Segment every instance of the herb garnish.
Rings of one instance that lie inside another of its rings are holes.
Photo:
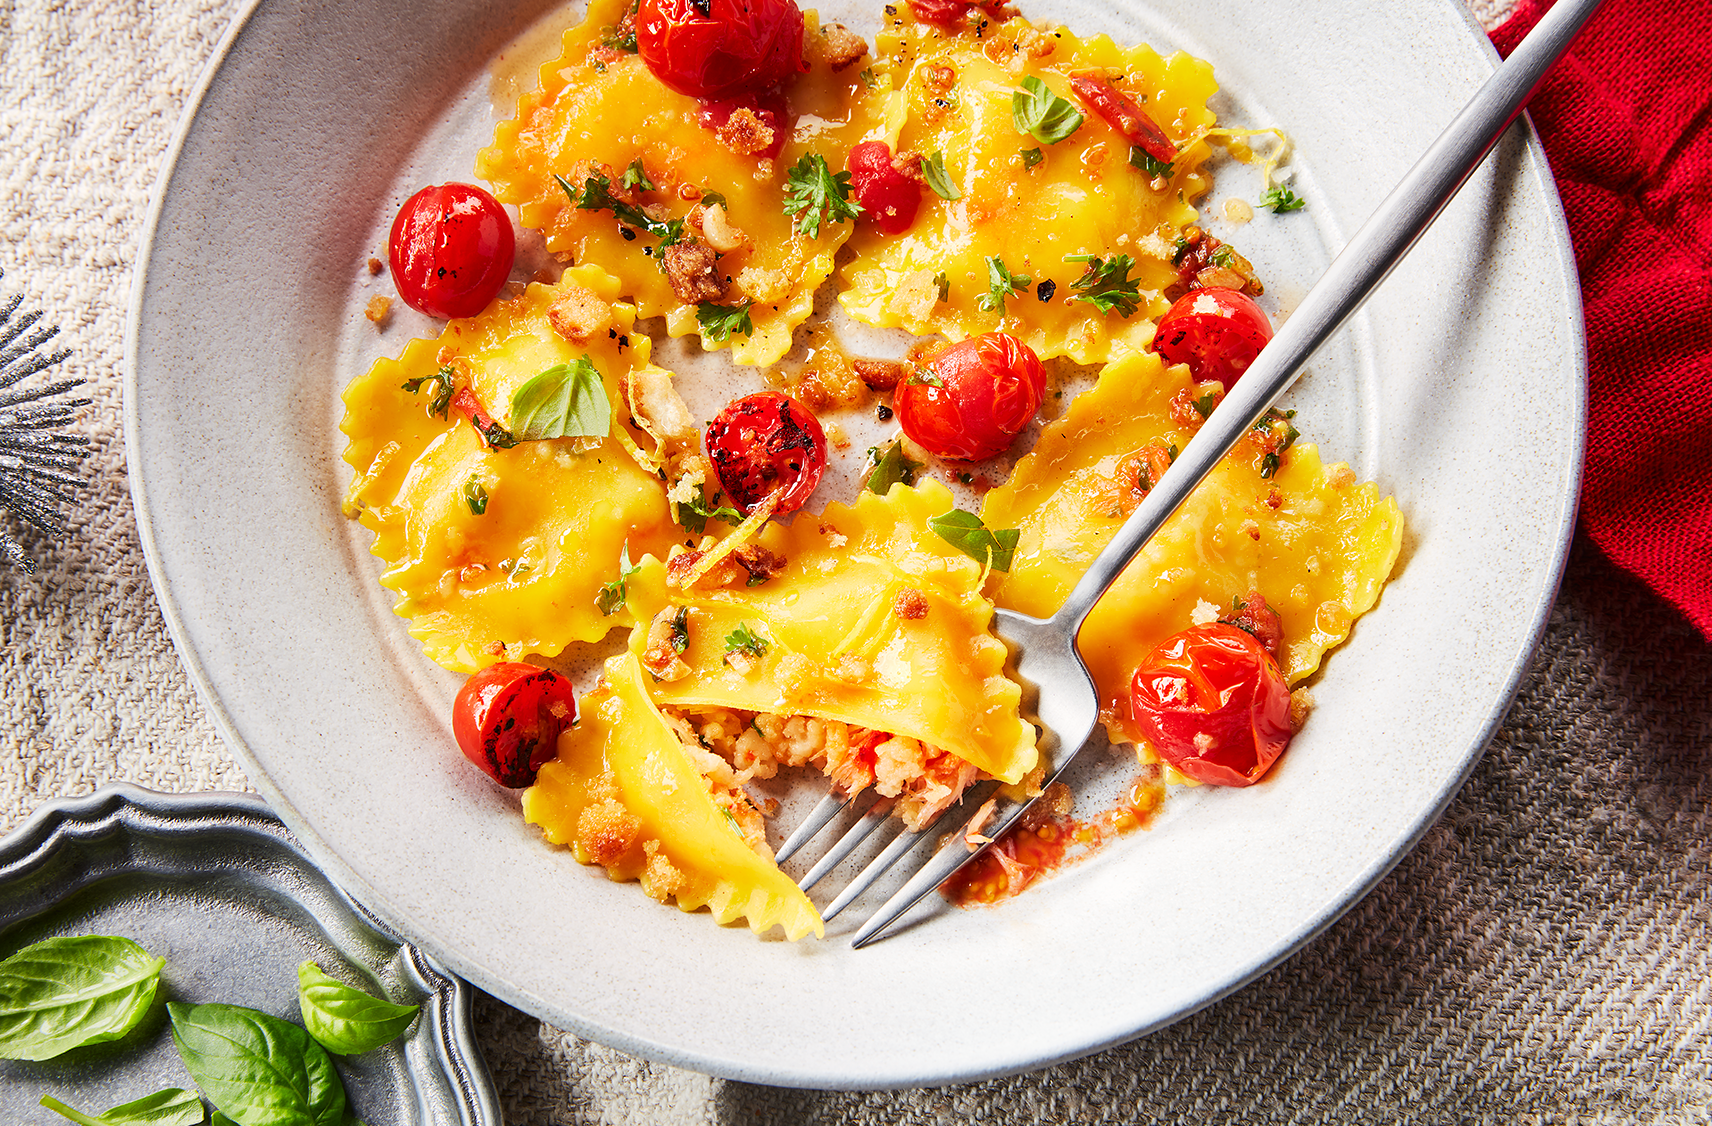
[[[912,364],[910,371],[904,382],[911,385],[936,387],[943,388],[945,384],[945,379],[930,367],[924,367],[918,364]]]
[[[49,938],[18,951],[0,963],[0,1058],[36,1061],[50,1059],[74,1048],[121,1039],[143,1019],[155,999],[165,959],[153,956],[127,937],[91,936]]]
[[[985,311],[998,311],[1002,316],[1005,311],[1005,299],[1014,292],[1025,289],[1032,283],[1031,277],[1024,275],[1012,275],[999,256],[993,256],[986,259],[989,276],[989,292],[976,298],[978,307]]]
[[[949,201],[960,199],[962,194],[953,183],[945,166],[943,151],[937,150],[930,155],[921,159],[921,170],[926,184],[940,197]]]
[[[1041,148],[1035,147],[1020,150],[1025,170],[1033,168],[1045,158]]]
[[[934,276],[933,281],[936,287],[939,301],[942,302],[948,300],[950,288],[947,274],[942,271]]]
[[[1290,188],[1280,185],[1268,189],[1261,194],[1259,201],[1262,206],[1269,207],[1276,215],[1301,209],[1306,206],[1306,201],[1292,192]]]
[[[642,159],[638,156],[629,165],[621,177],[621,184],[624,188],[648,191],[656,190],[656,186],[648,177]]]
[[[611,210],[621,224],[647,232],[660,240],[661,247],[673,245],[681,240],[684,227],[683,219],[662,220],[655,219],[640,208],[613,197],[610,179],[600,173],[587,176],[580,191],[556,173],[554,177],[573,205],[582,210]]]
[[[705,485],[697,483],[694,495],[687,500],[675,502],[677,523],[688,531],[695,534],[704,533],[708,519],[718,519],[734,526],[742,521],[742,514],[733,507],[718,504],[721,495],[716,489],[711,498],[705,493]]]
[[[173,1002],[167,1006],[175,1042],[182,1060],[197,1086],[221,1114],[236,1122],[296,1122],[316,1126],[344,1126],[347,1112],[346,1092],[326,1052],[304,1029],[261,1011],[224,1004],[191,1005]]]
[[[670,621],[671,632],[670,645],[674,653],[681,654],[686,651],[689,642],[688,623],[687,615],[689,606],[680,606]]]
[[[927,524],[935,533],[961,551],[995,571],[1009,572],[1020,537],[1019,529],[987,529],[975,514],[959,509],[953,509],[948,512],[930,519]]]
[[[725,637],[726,653],[737,652],[744,653],[758,660],[764,657],[770,646],[770,642],[752,631],[745,622]]]
[[[862,213],[862,206],[851,197],[850,172],[831,173],[824,157],[817,153],[805,153],[787,173],[784,213],[794,217],[794,229],[812,238],[818,237],[822,221],[836,223],[848,219],[853,220]]]
[[[1084,274],[1071,284],[1075,300],[1091,302],[1102,314],[1117,309],[1123,317],[1131,317],[1136,311],[1140,301],[1139,280],[1128,277],[1133,260],[1126,254],[1118,254],[1106,259],[1099,256],[1082,254],[1066,256],[1065,262],[1080,262],[1085,264]]]
[[[340,1055],[358,1055],[382,1046],[402,1034],[415,1018],[420,1006],[402,1006],[385,1001],[330,977],[312,960],[299,965],[299,1006],[305,1028],[327,1051]]]
[[[638,566],[633,565],[628,554],[627,539],[622,546],[619,563],[619,577],[602,585],[595,599],[595,604],[604,616],[610,616],[624,605],[627,597],[627,580],[639,570]]]
[[[1281,468],[1283,455],[1301,435],[1291,422],[1296,412],[1292,410],[1283,412],[1271,407],[1252,427],[1253,431],[1266,435],[1262,445],[1263,453],[1259,463],[1260,475],[1263,479],[1270,479]]]
[[[586,353],[573,363],[550,366],[517,388],[511,399],[512,431],[518,440],[526,441],[568,437],[607,437],[611,426],[611,406],[601,374]]]
[[[1216,391],[1209,391],[1204,395],[1191,401],[1196,412],[1204,419],[1209,417],[1217,407],[1220,397]]]
[[[610,49],[637,54],[639,49],[634,22],[638,7],[637,2],[631,2],[624,16],[617,25],[606,25],[601,28],[601,44]]]
[[[697,321],[702,335],[712,344],[726,343],[734,333],[746,337],[753,334],[753,325],[750,313],[754,301],[748,301],[740,306],[726,306],[708,302],[700,302],[697,307]]]
[[[1045,144],[1057,143],[1071,136],[1082,124],[1084,117],[1068,100],[1054,94],[1038,77],[1028,76],[1022,80],[1021,89],[1014,91],[1012,97],[1013,122],[1017,130]]]
[[[97,1116],[85,1114],[50,1096],[42,1096],[39,1104],[82,1126],[201,1126],[207,1115],[200,1097],[195,1092],[177,1088],[168,1088],[112,1108]]]
[[[472,515],[481,516],[485,514],[489,500],[488,494],[476,473],[471,473],[462,487],[462,495]]]
[[[436,386],[427,408],[429,416],[443,418],[447,417],[447,410],[454,393],[454,365],[446,364],[441,367],[432,375],[424,376],[409,380],[402,385],[402,389],[410,393],[417,393],[424,383],[431,382]]]
[[[1165,162],[1156,159],[1140,146],[1131,146],[1129,157],[1130,164],[1150,177],[1163,177],[1168,178],[1173,174],[1174,162]]]
[[[882,450],[878,447],[869,448],[869,460],[872,468],[864,483],[866,490],[881,496],[887,495],[894,484],[914,485],[916,473],[922,466],[909,458],[904,452],[903,444],[900,439]]]

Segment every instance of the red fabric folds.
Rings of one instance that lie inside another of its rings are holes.
[[[1707,638],[1712,638],[1712,1],[1606,0],[1550,74],[1528,108],[1561,192],[1583,289],[1589,361],[1588,445],[1581,503],[1581,525],[1604,552],[1682,610]],[[1551,0],[1522,0],[1491,39],[1506,57],[1551,6]]]

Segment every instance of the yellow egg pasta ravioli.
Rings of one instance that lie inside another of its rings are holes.
[[[1063,354],[1083,363],[1104,362],[1117,340],[1143,347],[1168,304],[1161,294],[1177,279],[1173,259],[1179,233],[1196,218],[1193,202],[1210,184],[1201,167],[1211,152],[1202,136],[1216,120],[1205,102],[1217,90],[1210,65],[1180,52],[1164,59],[1148,47],[1121,48],[1103,35],[1085,39],[1017,17],[995,26],[984,22],[956,33],[909,19],[900,3],[877,41],[877,56],[894,89],[887,134],[896,151],[940,158],[956,200],[927,190],[911,227],[894,236],[863,225],[850,243],[855,257],[841,268],[841,302],[855,318],[871,324],[962,338],[1000,327],[1021,337],[1044,358]],[[1155,175],[1130,165],[1130,142],[1072,95],[1070,78],[1087,71],[1106,77],[1153,118],[1180,151],[1169,175]],[[1052,144],[1019,131],[1013,118],[1013,98],[1034,81],[1084,114],[1074,133]],[[1102,313],[1076,288],[1091,264],[1068,259],[1089,254],[1108,261],[1118,254],[1130,256],[1136,301],[1128,317],[1118,308]],[[995,260],[1010,276],[996,275]]]
[[[1399,554],[1404,523],[1395,503],[1370,483],[1358,484],[1346,465],[1325,466],[1312,445],[1289,446],[1271,468],[1257,432],[1228,454],[1128,568],[1089,617],[1080,637],[1105,708],[1123,717],[1129,677],[1145,655],[1169,635],[1188,627],[1203,602],[1225,613],[1233,600],[1257,589],[1281,618],[1284,641],[1279,665],[1292,685],[1314,672],[1326,650],[1345,639],[1354,619],[1372,607]],[[1164,368],[1156,354],[1124,354],[1104,368],[1095,387],[1074,400],[1065,417],[1049,426],[1008,483],[989,493],[982,511],[988,526],[1020,528],[1020,540],[1011,571],[999,580],[994,597],[1001,606],[1040,617],[1052,614],[1146,489],[1136,478],[1189,441],[1200,417],[1191,400],[1217,385],[1191,385],[1185,367]],[[1134,735],[1117,729],[1113,737],[1133,741]]]
[[[517,204],[523,225],[544,231],[549,251],[579,263],[592,262],[612,271],[644,317],[663,316],[672,337],[700,332],[704,348],[724,346],[728,336],[701,328],[697,308],[747,308],[753,331],[728,335],[735,362],[770,365],[790,349],[792,332],[812,311],[815,289],[832,274],[834,257],[853,229],[848,221],[821,223],[815,238],[800,233],[784,208],[788,169],[811,151],[823,157],[832,172],[842,171],[848,148],[879,125],[885,91],[869,89],[857,61],[832,56],[813,12],[805,12],[804,57],[810,68],[784,90],[796,124],[778,156],[769,160],[752,149],[757,139],[720,134],[697,123],[701,103],[662,84],[636,54],[603,46],[603,31],[625,18],[629,0],[592,0],[586,20],[564,33],[562,55],[540,70],[540,89],[522,96],[516,117],[498,124],[494,144],[478,153],[476,170],[501,202]],[[668,277],[667,268],[680,269],[655,235],[621,223],[612,209],[583,209],[573,204],[556,175],[581,194],[591,175],[604,177],[614,192],[661,223],[699,223],[694,241],[719,252],[704,301]],[[705,225],[704,193],[724,198],[719,230]]]
[[[346,460],[357,471],[345,507],[377,535],[372,551],[389,565],[380,582],[399,595],[396,607],[430,658],[454,671],[470,672],[500,659],[557,655],[569,642],[598,640],[627,617],[604,615],[595,598],[614,572],[625,540],[634,552],[663,551],[675,536],[662,481],[626,452],[625,445],[652,440],[627,428],[620,384],[625,373],[646,365],[650,340],[634,331],[634,309],[615,303],[617,283],[596,269],[573,268],[553,287],[537,284],[471,318],[451,321],[437,340],[412,340],[397,360],[383,358],[345,391]],[[613,419],[611,437],[519,441],[511,448],[489,448],[453,400],[439,417],[429,413],[437,393],[471,392],[499,424],[506,424],[513,391],[544,370],[587,356],[602,376]],[[570,341],[553,329],[554,310],[569,296],[584,315],[608,321],[582,343]]]

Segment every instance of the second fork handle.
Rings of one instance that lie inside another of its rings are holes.
[[[1354,312],[1413,246],[1509,126],[1601,0],[1560,0],[1482,87],[1370,217],[1219,405],[1072,590],[1059,614],[1078,625],[1144,545],[1222,458],[1290,386],[1301,368]]]

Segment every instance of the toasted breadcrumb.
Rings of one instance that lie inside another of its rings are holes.
[[[663,252],[665,270],[674,293],[681,302],[689,305],[716,301],[725,296],[728,287],[717,268],[718,253],[709,245],[700,239],[692,238],[666,247]]]
[[[727,149],[740,156],[750,156],[767,151],[774,144],[775,130],[763,121],[755,112],[746,107],[738,107],[715,131],[715,137]]]
[[[591,290],[579,285],[570,285],[554,298],[547,311],[548,320],[555,333],[571,343],[581,344],[612,326],[612,307]]]
[[[888,392],[894,390],[907,369],[902,363],[889,360],[860,358],[853,361],[853,369],[858,378],[870,389],[877,392]]]
[[[365,307],[365,317],[380,327],[385,327],[390,318],[392,301],[390,297],[382,295],[375,295],[370,298]]]
[[[899,591],[894,601],[893,612],[899,618],[905,620],[918,620],[926,616],[929,611],[929,603],[920,590],[905,587]]]
[[[380,258],[371,256],[367,260],[367,270],[370,275],[377,275],[381,273],[383,268],[383,263]]]
[[[842,25],[835,22],[827,24],[819,30],[821,56],[833,72],[843,71],[867,55],[868,47],[864,38],[850,31]]]

